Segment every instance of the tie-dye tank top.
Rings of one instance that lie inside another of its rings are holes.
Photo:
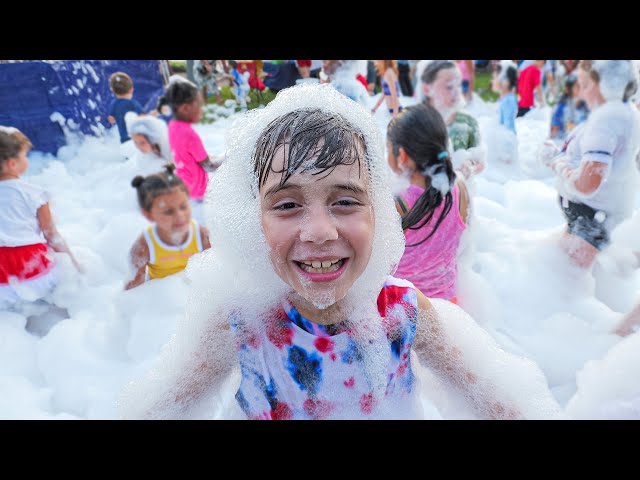
[[[236,400],[249,419],[338,419],[361,418],[411,418],[416,414],[412,412],[414,385],[414,376],[410,361],[410,352],[414,339],[418,309],[415,289],[410,282],[389,276],[377,300],[378,311],[386,337],[388,357],[386,369],[386,388],[383,397],[374,395],[366,374],[360,352],[346,322],[329,326],[316,324],[306,319],[288,302],[270,316],[261,332],[248,332],[237,324],[231,324],[236,334],[242,377]]]

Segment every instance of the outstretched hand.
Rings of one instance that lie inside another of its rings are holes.
[[[546,140],[542,145],[539,151],[538,157],[543,164],[548,167],[551,167],[554,162],[554,158],[560,153],[560,148],[551,140]]]

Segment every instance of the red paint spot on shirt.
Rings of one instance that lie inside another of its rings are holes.
[[[303,406],[307,415],[313,419],[318,420],[326,419],[330,414],[334,408],[333,404],[327,401],[319,400],[306,399]]]
[[[267,321],[267,336],[273,345],[274,345],[281,350],[285,345],[292,345],[292,341],[294,333],[293,329],[289,325],[284,312],[280,314],[270,318]]]
[[[362,412],[366,414],[370,414],[375,406],[375,402],[372,391],[370,393],[362,395],[361,399],[360,400],[360,408]]]
[[[352,376],[347,380],[343,382],[345,386],[345,387],[350,388],[354,386],[355,384],[355,378]]]
[[[334,343],[330,338],[326,337],[319,337],[314,340],[314,345],[320,352],[325,353],[329,351],[332,351],[334,347]]]
[[[275,410],[271,410],[270,415],[272,420],[291,420],[293,417],[293,413],[290,407],[286,403],[282,402],[278,402]]]

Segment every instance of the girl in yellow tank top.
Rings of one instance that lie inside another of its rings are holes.
[[[132,180],[132,186],[137,189],[139,205],[144,216],[155,224],[146,229],[137,239],[130,251],[130,262],[135,276],[126,284],[125,289],[129,289],[139,285],[150,279],[162,278],[181,271],[185,268],[190,257],[210,247],[208,230],[191,217],[191,207],[187,188],[181,180],[173,173],[174,165],[166,165],[165,171],[145,177],[137,176]]]

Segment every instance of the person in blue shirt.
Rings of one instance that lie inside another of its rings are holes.
[[[552,115],[550,131],[550,138],[559,141],[564,141],[570,131],[577,125],[583,122],[589,116],[589,110],[586,102],[579,97],[579,86],[576,75],[572,73],[566,77],[564,87],[564,92],[558,102]]]
[[[123,72],[116,72],[111,75],[109,80],[110,88],[116,97],[112,102],[109,109],[108,121],[112,124],[117,124],[121,143],[123,143],[130,139],[124,117],[128,112],[132,111],[138,114],[142,113],[142,107],[137,101],[132,99],[134,89],[132,80],[130,76]]]
[[[499,103],[499,114],[500,124],[505,126],[516,134],[515,121],[518,110],[518,104],[515,91],[517,85],[518,73],[517,66],[512,62],[508,60],[504,60],[495,65],[492,82],[492,89],[500,94]]]

